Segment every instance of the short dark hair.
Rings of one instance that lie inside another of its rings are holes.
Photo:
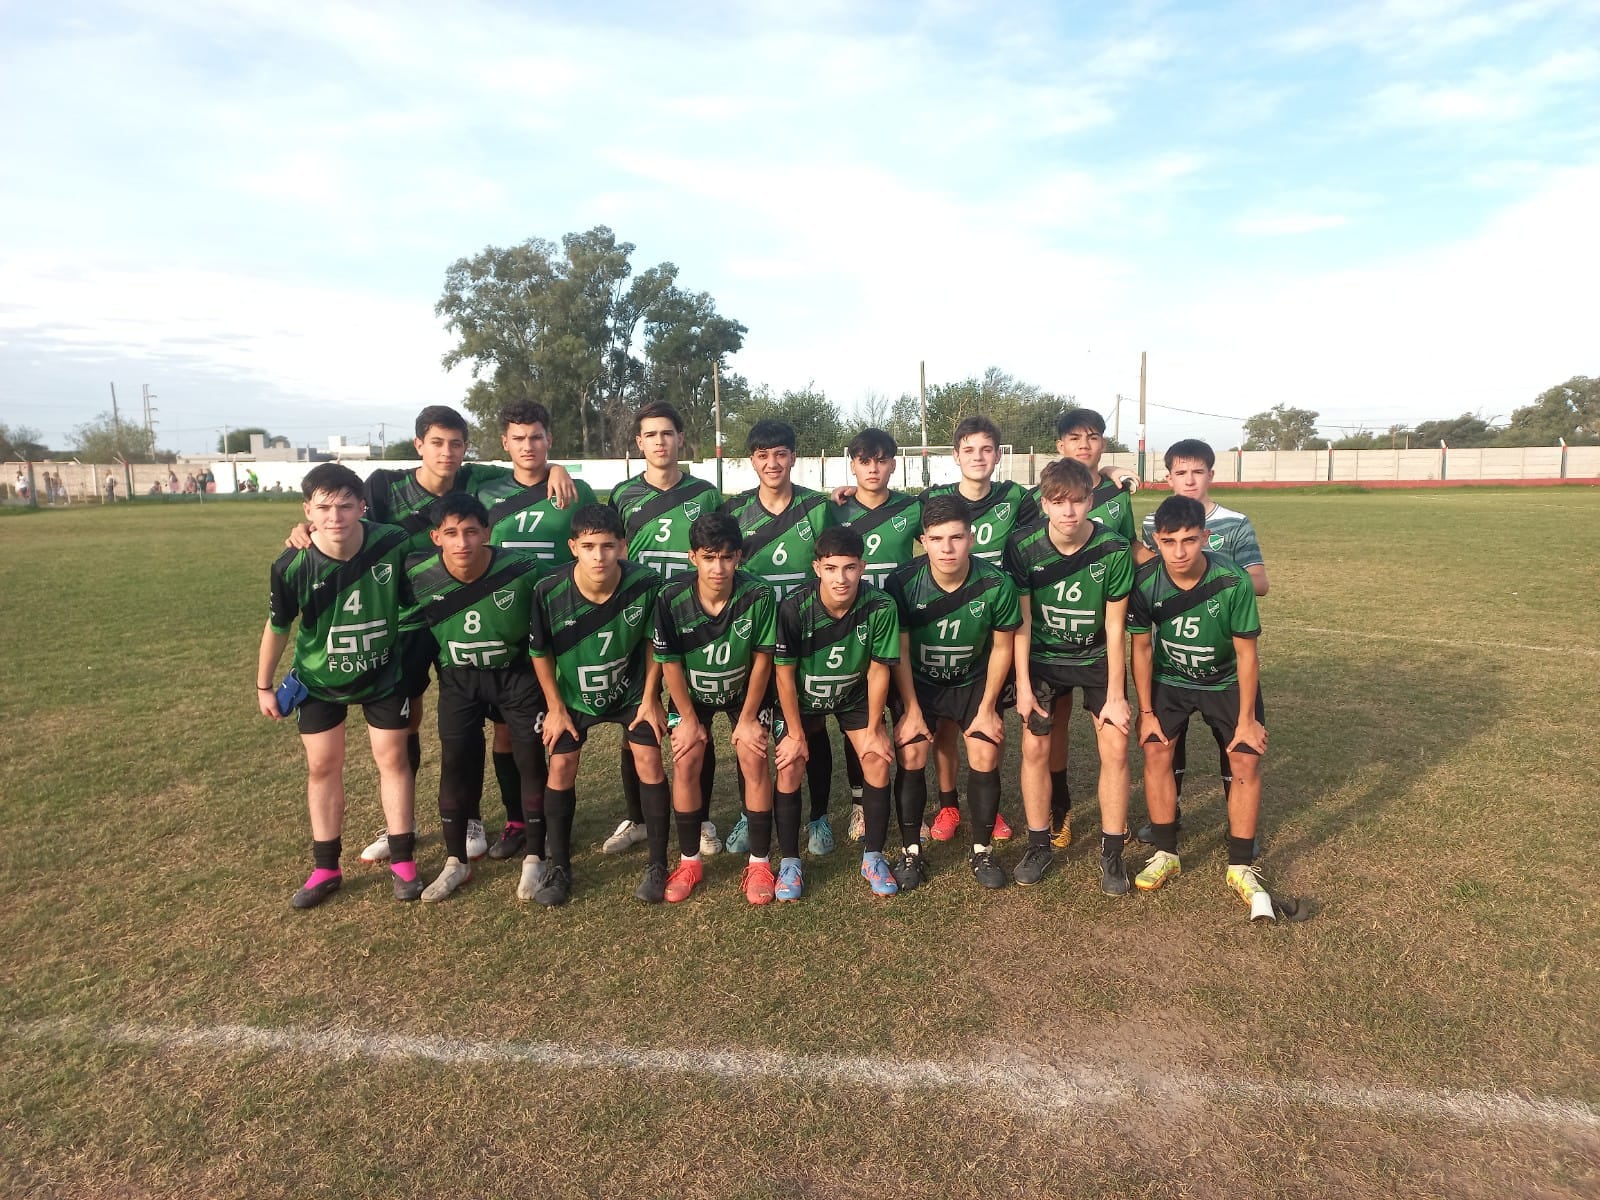
[[[544,405],[535,401],[524,400],[508,403],[499,410],[498,419],[502,432],[511,424],[526,425],[537,424],[542,426],[548,436],[551,431],[551,420],[549,411]]]
[[[756,422],[751,428],[747,437],[747,453],[753,454],[756,450],[778,448],[786,448],[793,452],[797,452],[797,435],[793,426],[787,422],[775,419],[764,419]]]
[[[925,531],[937,525],[958,521],[967,527],[971,528],[971,508],[967,501],[957,493],[934,497],[923,502],[921,514],[921,529]]]
[[[1095,488],[1095,477],[1088,467],[1077,459],[1063,458],[1051,462],[1041,471],[1038,488],[1041,500],[1054,501],[1068,496],[1086,499],[1092,496]]]
[[[843,556],[863,559],[865,545],[861,534],[852,527],[837,525],[828,527],[816,538],[814,550],[814,559],[818,560],[833,556]]]
[[[434,528],[440,527],[446,518],[453,516],[463,519],[475,519],[487,529],[490,525],[488,510],[476,496],[466,492],[452,491],[442,497],[432,505],[432,524]]]
[[[690,551],[704,551],[742,553],[744,545],[741,528],[735,518],[718,510],[704,513],[694,520],[689,529]]]
[[[1164,465],[1170,471],[1175,460],[1182,459],[1202,461],[1208,470],[1213,469],[1215,464],[1215,453],[1209,444],[1199,439],[1182,439],[1167,448],[1164,458]]]
[[[952,437],[953,448],[958,450],[964,440],[968,437],[980,434],[987,435],[997,448],[1001,443],[1001,434],[999,426],[990,418],[981,414],[974,414],[966,417],[956,424]]]
[[[634,433],[636,437],[641,433],[643,420],[653,418],[668,418],[677,432],[682,433],[684,428],[683,420],[678,410],[666,401],[655,401],[641,407],[635,414]]]
[[[423,408],[418,414],[415,424],[415,437],[422,440],[431,428],[438,427],[461,433],[463,438],[470,439],[470,430],[467,422],[458,411],[448,406],[440,405],[433,405]]]
[[[1191,528],[1204,530],[1206,523],[1205,507],[1195,498],[1184,496],[1171,496],[1161,502],[1154,513],[1154,532],[1159,533],[1169,533]]]
[[[872,460],[880,458],[894,459],[898,453],[898,446],[893,436],[886,431],[875,427],[868,427],[861,430],[847,445],[847,457],[853,460]]]
[[[624,540],[625,532],[620,515],[613,509],[606,505],[591,503],[580,507],[574,512],[571,523],[569,537],[575,539],[585,534],[596,533],[610,534],[620,540]]]
[[[365,486],[361,477],[348,467],[340,463],[328,462],[311,468],[302,479],[302,491],[306,500],[310,500],[317,492],[325,492],[333,496],[348,493],[365,502]]]
[[[1055,426],[1058,439],[1081,429],[1087,429],[1101,436],[1105,434],[1106,424],[1104,417],[1095,410],[1079,407],[1065,410],[1058,418]]]

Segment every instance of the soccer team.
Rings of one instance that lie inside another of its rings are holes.
[[[290,902],[312,908],[341,887],[346,709],[364,707],[386,825],[361,858],[389,862],[396,899],[441,901],[472,880],[474,859],[522,857],[516,897],[552,907],[570,899],[577,775],[590,729],[609,722],[621,728],[624,813],[604,852],[647,846],[638,900],[682,902],[704,883],[704,857],[724,850],[748,855],[739,887],[751,905],[802,898],[802,837],[813,857],[833,851],[831,717],[842,733],[852,800],[848,836],[862,843],[861,873],[873,895],[891,896],[928,878],[924,839],[954,840],[961,821],[956,788],[962,752],[967,762],[971,874],[984,889],[1009,882],[993,848],[1012,834],[1001,812],[1005,709],[1018,711],[1025,846],[1008,879],[1037,885],[1072,839],[1066,737],[1075,691],[1093,723],[1099,760],[1100,889],[1126,894],[1130,737],[1144,753],[1150,856],[1131,884],[1150,891],[1177,874],[1185,727],[1198,711],[1218,742],[1228,811],[1228,884],[1260,919],[1273,917],[1273,903],[1253,865],[1266,731],[1259,682],[1257,595],[1267,592],[1266,568],[1248,519],[1209,500],[1214,454],[1202,441],[1177,442],[1165,456],[1173,489],[1136,536],[1126,480],[1101,471],[1105,421],[1087,408],[1060,416],[1057,452],[1033,491],[995,478],[1001,432],[986,416],[965,417],[953,432],[960,481],[911,496],[889,488],[898,448],[885,431],[864,429],[847,449],[856,484],[827,495],[793,483],[797,437],[784,421],[757,422],[746,444],[759,486],[730,499],[678,466],[683,421],[662,402],[637,412],[634,435],[646,468],[599,504],[590,488],[550,462],[551,418],[541,404],[518,403],[500,413],[508,468],[465,462],[468,425],[452,408],[425,408],[415,423],[420,467],[359,477],[338,463],[315,466],[304,479],[305,518],[272,568],[270,612],[257,663],[258,709],[275,720],[294,713],[307,758],[314,869]],[[436,675],[443,869],[425,887],[415,864],[414,792],[425,693]],[[709,816],[716,763],[711,728],[719,711],[728,718],[741,810],[724,843]],[[493,722],[492,761],[507,818],[492,847],[482,825],[485,719]],[[274,679],[295,623],[293,668],[303,699]],[[929,824],[926,767],[935,760],[939,802]],[[1130,658],[1137,710],[1129,703],[1124,662]],[[891,815],[901,851],[889,858]]]

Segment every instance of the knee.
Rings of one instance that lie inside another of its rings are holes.
[[[967,745],[967,753],[969,768],[974,771],[987,772],[997,769],[999,760],[1000,748],[978,739],[969,739]]]
[[[923,771],[926,767],[929,755],[927,743],[923,742],[903,748],[900,753],[900,766],[909,771]]]
[[[1022,756],[1025,762],[1036,763],[1047,761],[1051,751],[1051,736],[1036,736],[1030,732],[1024,731],[1022,739]]]

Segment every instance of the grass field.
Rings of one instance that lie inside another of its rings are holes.
[[[309,860],[301,761],[293,731],[255,715],[251,673],[265,608],[266,569],[297,509],[269,501],[44,513],[0,521],[4,670],[0,680],[0,1196],[1231,1196],[1594,1196],[1600,1193],[1600,898],[1592,833],[1600,821],[1599,491],[1563,488],[1354,494],[1236,493],[1266,547],[1274,590],[1262,604],[1268,725],[1263,871],[1276,890],[1320,900],[1315,921],[1256,927],[1225,887],[1220,795],[1209,750],[1192,755],[1182,876],[1157,895],[1111,900],[1097,891],[1092,754],[1081,715],[1074,724],[1075,847],[1044,886],[980,894],[952,844],[934,847],[931,885],[886,903],[868,897],[849,848],[808,865],[804,903],[752,911],[737,895],[738,862],[710,859],[709,887],[687,904],[644,910],[630,899],[643,856],[601,857],[597,844],[618,818],[615,739],[600,737],[580,779],[575,903],[553,912],[515,903],[516,865],[482,863],[473,886],[442,906],[396,905],[384,871],[359,866],[354,852],[380,822],[371,767],[354,758],[344,892],[309,914],[286,905]],[[418,790],[423,830],[435,830],[436,754],[430,741]],[[735,802],[724,776],[713,815],[726,829]],[[429,878],[443,859],[435,836],[418,848]],[[1013,746],[1003,804],[1018,816]]]

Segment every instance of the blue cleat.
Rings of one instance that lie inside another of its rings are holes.
[[[861,873],[869,884],[874,895],[884,897],[896,895],[900,889],[885,855],[881,852],[868,852],[863,855]]]
[[[829,817],[825,815],[808,822],[809,844],[809,853],[814,856],[824,856],[833,852],[836,847]]]
[[[724,840],[723,847],[730,854],[745,854],[749,852],[749,844],[748,823],[746,815],[741,812],[740,816]]]
[[[774,896],[779,902],[790,902],[799,900],[803,893],[803,880],[801,863],[798,858],[781,858]]]

